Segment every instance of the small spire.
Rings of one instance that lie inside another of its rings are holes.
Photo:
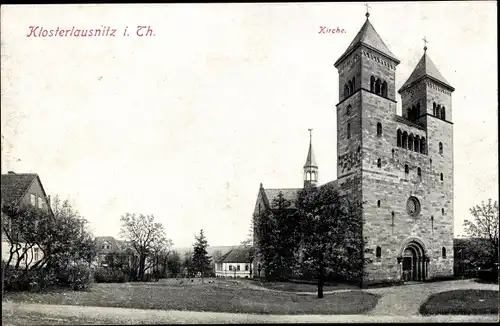
[[[367,19],[368,19],[370,15],[369,10],[369,8],[372,8],[366,3],[365,5],[366,9],[366,13],[365,15]]]
[[[308,130],[310,134],[310,144],[312,144],[312,130],[314,129],[311,128],[309,129]]]
[[[429,43],[425,36],[424,37],[422,40],[424,41],[424,51],[425,53],[427,49],[428,49],[426,45],[428,43]]]

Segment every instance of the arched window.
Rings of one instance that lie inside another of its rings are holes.
[[[420,151],[420,137],[417,135],[414,140],[414,151],[419,153]]]
[[[440,141],[439,144],[439,154],[443,154],[443,145]]]
[[[446,248],[444,247],[442,247],[442,258],[446,258]]]
[[[402,146],[402,133],[400,129],[398,129],[397,132],[397,146],[400,147]]]
[[[349,95],[349,89],[347,83],[344,87],[344,98],[347,98]]]
[[[306,180],[309,181],[311,180],[311,172],[309,171],[307,172],[306,173]]]
[[[381,91],[381,80],[379,79],[378,78],[375,84],[375,93],[378,95],[380,95]]]
[[[375,92],[375,77],[373,76],[371,76],[370,81],[370,90],[371,92]]]
[[[387,97],[388,95],[388,85],[386,81],[385,80],[382,84],[382,95],[383,97]]]
[[[379,199],[377,202],[377,207],[380,207],[381,206],[381,202]]]
[[[313,170],[311,180],[313,181],[317,181],[316,172],[314,171]]]
[[[441,106],[439,105],[437,105],[436,112],[436,117],[439,118],[440,118],[441,114]]]
[[[444,177],[442,172],[440,175],[440,180],[443,181]]]
[[[408,148],[408,135],[406,131],[404,133],[403,131],[402,140],[402,148]]]
[[[417,169],[417,174],[420,178],[421,176],[421,169],[419,166]]]
[[[377,167],[380,168],[381,168],[381,161],[380,157],[377,161]]]
[[[349,95],[352,95],[353,93],[353,85],[352,81],[349,81],[348,84],[349,91]]]
[[[437,103],[433,102],[433,115],[436,116],[436,104]]]
[[[413,150],[414,140],[413,134],[410,134],[409,138],[408,139],[408,148],[409,150]]]
[[[382,134],[382,125],[379,121],[377,124],[377,136],[381,136]]]
[[[353,106],[349,105],[346,107],[346,115],[350,115],[352,107]]]
[[[405,164],[405,174],[408,174],[409,172],[409,168],[408,164]]]
[[[441,118],[442,120],[446,120],[445,109],[444,105],[441,109]]]
[[[420,140],[420,153],[425,154],[426,152],[426,142],[425,137],[422,137]]]
[[[381,258],[381,248],[382,247],[378,246],[376,248],[376,258]]]

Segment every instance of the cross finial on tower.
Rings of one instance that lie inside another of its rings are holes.
[[[429,43],[425,36],[424,37],[422,40],[424,41],[424,52],[426,52],[427,48],[427,43]]]
[[[366,8],[366,13],[365,15],[368,19],[369,15],[370,17],[369,8],[371,8],[366,2],[365,6]]]

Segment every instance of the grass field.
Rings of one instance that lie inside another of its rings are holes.
[[[18,302],[71,305],[119,307],[127,308],[200,311],[269,314],[361,314],[369,311],[375,307],[378,299],[377,295],[359,291],[352,291],[328,294],[322,299],[318,299],[313,295],[298,295],[291,293],[272,292],[248,287],[247,282],[216,279],[206,280],[204,285],[198,279],[193,282],[185,279],[181,284],[180,280],[161,280],[155,283],[93,284],[90,290],[84,292],[55,290],[44,293],[6,293],[3,299]]]
[[[454,290],[431,295],[427,300],[420,308],[420,313],[424,315],[462,314],[467,315],[492,314],[498,314],[499,292],[490,290]]]

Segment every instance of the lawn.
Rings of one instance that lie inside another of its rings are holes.
[[[494,314],[498,314],[499,292],[492,290],[454,290],[431,295],[425,303],[420,308],[420,313],[424,315],[460,314],[465,315]]]
[[[361,291],[352,291],[328,294],[322,299],[318,299],[313,295],[298,295],[291,293],[274,292],[250,288],[243,282],[215,279],[211,284],[206,279],[204,285],[197,281],[192,283],[188,280],[181,283],[177,280],[173,281],[161,280],[157,283],[93,284],[91,289],[84,292],[59,290],[55,290],[44,293],[6,293],[3,300],[32,303],[114,307],[149,309],[200,311],[269,314],[363,314],[374,308],[379,296]]]
[[[264,282],[253,280],[244,280],[257,286],[260,286],[267,289],[276,290],[295,293],[304,292],[317,292],[317,284],[298,283],[288,282]],[[322,290],[325,292],[337,290],[354,289],[359,289],[359,287],[354,285],[340,284],[336,285],[325,285]]]

